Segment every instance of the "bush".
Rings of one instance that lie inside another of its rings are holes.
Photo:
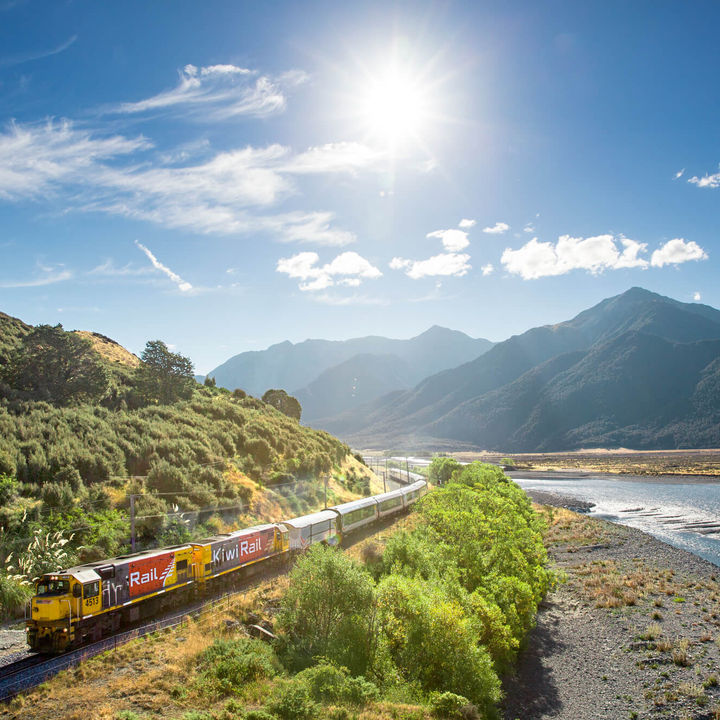
[[[20,617],[23,615],[25,604],[33,594],[33,590],[31,586],[23,584],[19,580],[0,573],[0,618],[5,619]]]
[[[374,624],[374,589],[372,579],[364,568],[334,548],[315,545],[299,560],[290,575],[290,586],[282,600],[278,624],[285,631],[290,664],[299,666],[308,665],[315,657],[323,657],[358,674],[364,673],[372,661],[376,638]]]
[[[235,639],[216,639],[212,645],[200,654],[200,675],[210,686],[213,690],[221,694],[230,694],[238,691],[243,684],[251,681],[273,677],[277,674],[279,666],[272,649],[267,645],[258,640],[243,638]]]
[[[462,720],[461,712],[469,703],[468,699],[460,695],[449,692],[433,694],[430,701],[430,713],[435,718],[453,720]]]
[[[342,699],[353,705],[363,706],[370,702],[377,700],[380,694],[376,685],[362,676],[350,677],[346,680],[342,695]]]
[[[242,716],[243,720],[277,720],[277,716],[268,712],[264,710],[250,710]]]
[[[318,709],[310,694],[309,688],[304,683],[294,680],[282,680],[275,685],[271,699],[268,705],[269,709],[283,720],[310,720],[316,717]]]

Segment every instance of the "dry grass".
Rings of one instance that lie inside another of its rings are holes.
[[[134,368],[139,366],[140,362],[139,358],[119,344],[109,338],[93,332],[87,331],[75,331],[75,333],[90,341],[94,350],[104,358],[109,361],[129,366]]]
[[[578,547],[602,543],[607,541],[610,536],[603,524],[593,519],[566,509],[547,506],[534,505],[537,511],[541,513],[547,522],[547,529],[544,536],[545,546],[565,546]]]

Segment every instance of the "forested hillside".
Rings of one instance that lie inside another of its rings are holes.
[[[191,361],[169,351],[162,341],[149,342],[140,360],[105,336],[66,332],[59,326],[33,328],[11,317],[0,316],[0,481],[0,558],[12,552],[17,559],[36,534],[44,545],[44,566],[24,567],[26,576],[47,569],[49,565],[107,557],[129,547],[129,495],[136,495],[137,539],[140,546],[172,543],[285,514],[298,514],[321,503],[324,476],[332,476],[330,500],[336,492],[369,492],[369,472],[349,454],[349,448],[325,432],[312,430],[260,399],[195,382]]]
[[[361,447],[385,446],[460,446],[513,451],[554,451],[606,445],[649,449],[654,448],[712,447],[720,444],[720,405],[718,401],[720,342],[720,312],[708,306],[679,302],[636,287],[619,296],[610,298],[565,323],[535,328],[501,343],[470,363],[429,377],[410,390],[390,395],[324,422],[322,426]]]

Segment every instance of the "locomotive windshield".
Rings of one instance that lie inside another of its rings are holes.
[[[67,594],[70,588],[70,584],[68,580],[43,580],[37,584],[37,595],[58,595]]]

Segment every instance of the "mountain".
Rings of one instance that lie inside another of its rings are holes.
[[[404,365],[407,374],[402,387],[413,385],[425,377],[446,368],[453,367],[477,357],[494,345],[486,339],[473,339],[461,332],[434,326],[424,333],[408,340],[400,340],[374,336],[337,341],[311,339],[294,345],[288,341],[274,345],[263,351],[244,352],[231,358],[207,374],[216,379],[217,384],[228,389],[242,388],[252,395],[261,396],[268,388],[282,388],[293,394],[298,393],[311,397],[323,395],[317,384],[305,390],[326,371],[342,364],[359,355],[395,356],[399,367]],[[341,369],[331,376],[334,383],[346,372],[350,375],[349,369]],[[380,365],[387,361],[377,360]]]
[[[715,445],[720,442],[716,419],[720,407],[704,400],[706,392],[719,390],[720,312],[705,305],[682,303],[636,287],[622,294],[605,300],[564,323],[536,328],[498,344],[476,360],[426,378],[410,390],[390,395],[323,422],[323,428],[340,435],[357,446],[397,444],[459,445],[515,451],[561,450],[590,445],[625,445],[631,447],[678,447]]]
[[[321,418],[329,417],[354,408],[394,390],[407,389],[412,383],[408,380],[416,374],[407,362],[396,355],[376,355],[363,353],[356,355],[346,361],[324,371],[311,383],[304,388],[293,393],[302,406],[304,422],[322,422]]]

